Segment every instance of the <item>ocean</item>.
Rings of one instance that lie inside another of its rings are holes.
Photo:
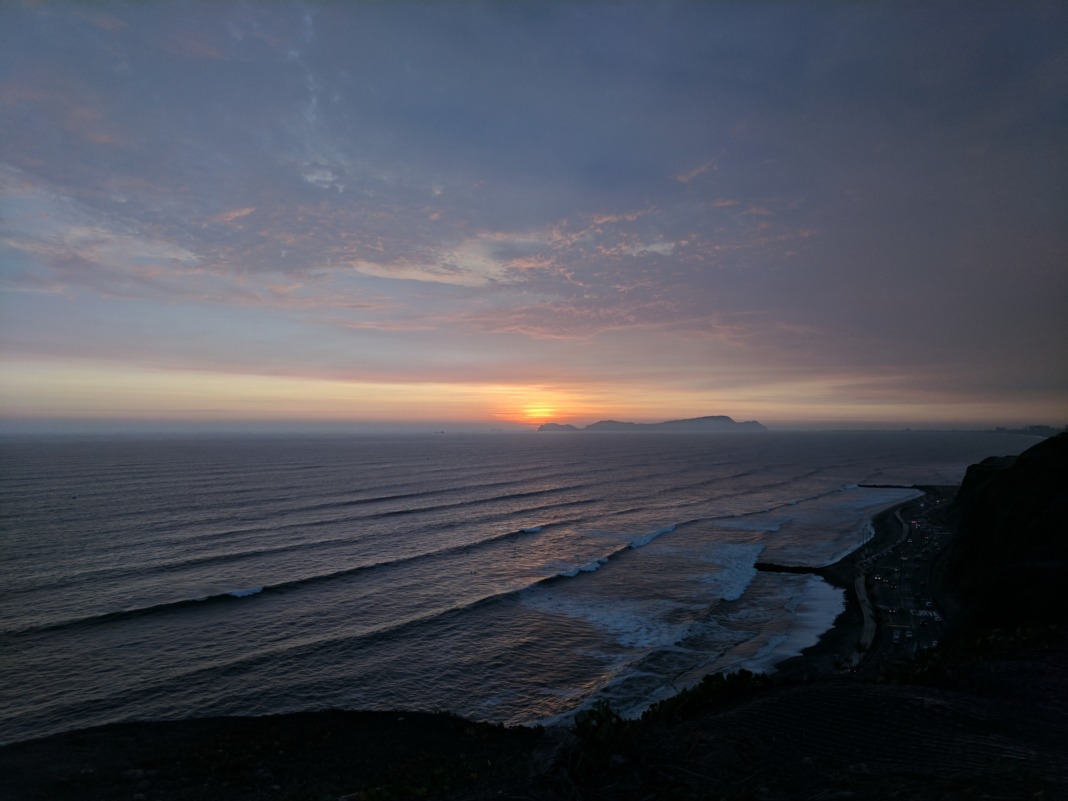
[[[757,573],[754,561],[815,565],[830,563],[867,539],[873,514],[917,494],[916,490],[857,486],[958,483],[967,465],[990,455],[1018,453],[1036,441],[1024,436],[955,432],[771,432],[764,434],[549,434],[14,438],[0,441],[0,744],[114,721],[264,714],[326,708],[442,710],[505,724],[556,722],[600,698],[628,716],[715,670],[766,669],[815,642],[843,608],[843,594],[814,575]]]

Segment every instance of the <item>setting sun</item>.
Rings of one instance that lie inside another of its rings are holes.
[[[524,409],[524,419],[529,422],[534,423],[543,423],[551,420],[556,413],[556,409],[546,404],[529,404]]]

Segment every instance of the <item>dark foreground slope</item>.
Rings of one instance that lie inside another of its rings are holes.
[[[752,678],[732,679],[740,687],[698,692],[667,713],[636,723],[620,721],[604,710],[596,711],[575,731],[492,728],[443,715],[342,712],[111,726],[0,749],[0,798],[59,801],[156,800],[202,801],[408,799],[759,799],[896,798],[923,801],[942,799],[1068,799],[1068,652],[1063,643],[1017,640],[1001,644],[1002,652],[947,657],[950,676],[938,674],[936,682],[898,681],[870,682],[844,676],[782,686]]]
[[[475,723],[444,714],[345,712],[113,725],[0,748],[0,799],[161,801],[323,799],[800,799],[1068,799],[1068,640],[1063,626],[1034,623],[1058,619],[1047,602],[1054,586],[1066,587],[1064,561],[1065,437],[1041,443],[1008,465],[989,463],[970,471],[954,510],[961,527],[947,558],[950,584],[973,609],[966,635],[865,678],[846,673],[803,681],[798,670],[773,678],[743,674],[708,677],[702,684],[656,706],[640,721],[623,721],[603,706],[579,718],[574,729],[511,729]],[[851,629],[839,627],[833,640],[852,653]],[[1004,592],[1008,581],[1020,603],[986,602]]]

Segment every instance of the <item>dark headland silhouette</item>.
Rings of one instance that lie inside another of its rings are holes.
[[[969,467],[950,510],[957,533],[947,553],[945,584],[961,605],[961,624],[970,627],[1013,627],[1022,623],[1068,624],[1068,440],[1068,432],[1041,441],[1016,457],[991,457]]]
[[[581,431],[604,432],[668,432],[691,433],[752,432],[768,431],[766,427],[756,421],[737,422],[727,415],[715,415],[693,418],[667,421],[656,423],[639,423],[610,420],[603,420],[581,428],[569,424],[545,423],[538,428],[538,432],[574,432]]]

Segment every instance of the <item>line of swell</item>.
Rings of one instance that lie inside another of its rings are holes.
[[[272,509],[272,514],[299,514],[324,510],[363,506],[373,504],[452,494],[465,491],[461,486],[444,488],[370,496],[361,498],[350,498],[312,503],[299,503],[289,507]],[[205,498],[210,496],[198,492],[198,502],[186,505],[185,511],[215,510],[217,506]],[[145,513],[140,508],[128,511],[117,510],[110,515],[112,520],[141,517]],[[236,497],[249,492],[226,489],[214,493],[231,498]],[[272,495],[273,501],[298,500],[303,497],[300,493],[281,498],[276,490]],[[94,519],[96,515],[94,511],[84,516],[72,516],[67,518],[71,523]],[[521,484],[521,481],[503,481],[479,486],[479,488],[491,488],[513,484]],[[299,490],[299,486],[285,488]]]
[[[281,524],[260,525],[242,529],[230,529],[226,531],[214,531],[182,538],[176,543],[186,546],[204,540],[209,540],[228,535],[244,535],[267,532],[280,533],[285,531],[383,519],[409,514],[418,515],[481,505],[488,505],[525,498],[529,498],[582,489],[582,485],[571,485],[564,487],[556,487],[494,496],[487,498],[471,498],[456,502],[417,507],[407,506],[405,508],[368,514],[356,514],[333,518],[301,521]],[[99,553],[106,553],[110,550],[123,550],[124,546],[118,543],[112,548],[100,548]],[[299,513],[304,510],[298,508],[291,513]],[[538,507],[530,511],[536,512],[542,507]],[[424,494],[419,492],[414,497]]]
[[[33,634],[101,624],[170,612],[211,603],[226,603],[263,594],[273,594],[378,569],[412,563],[464,551],[472,547],[527,536],[538,535],[544,530],[544,526],[534,526],[506,533],[471,544],[460,544],[435,551],[369,565],[364,565],[272,585],[232,591],[194,599],[188,599],[87,617],[2,631],[8,635]],[[690,520],[681,523],[664,526],[652,532],[636,537],[589,564],[538,579],[522,587],[484,597],[476,601],[431,614],[417,620],[430,620],[450,612],[460,611],[521,593],[534,587],[593,572],[611,558],[625,552],[643,547],[657,537],[698,521]],[[407,627],[413,621],[404,621],[388,629]]]
[[[273,547],[261,547],[253,550],[212,554],[154,564],[149,567],[153,573],[167,573],[219,563],[234,563],[263,556],[274,556],[285,553],[312,551],[322,548],[352,544],[355,540],[349,535],[305,542],[290,543]],[[146,571],[143,566],[130,567],[110,567],[79,572],[68,580],[49,584],[51,590],[84,582],[86,577],[112,579],[138,575]],[[306,529],[350,522],[350,519],[323,521],[311,521],[301,524],[235,530],[215,533],[212,537],[223,537],[238,534],[245,536],[268,532],[273,533],[295,528]],[[524,510],[533,515],[593,504],[590,498],[541,505]],[[503,513],[496,515],[486,516],[473,521],[455,521],[438,528],[452,528],[507,518],[510,514]],[[470,542],[456,547],[471,548],[495,541],[508,533]],[[10,596],[40,591],[39,584],[9,591]],[[431,556],[440,552],[429,552],[423,555]],[[419,555],[413,555],[402,559],[410,559]],[[566,522],[574,524],[576,520]]]
[[[745,518],[767,514],[808,502],[832,496],[839,493],[846,492],[854,488],[854,485],[844,485],[832,489],[799,499],[786,501],[763,508],[743,513],[718,515],[707,518],[708,521],[740,520]]]
[[[287,644],[266,652],[242,655],[223,664],[193,668],[179,678],[218,672],[229,672],[240,666],[244,669],[275,660],[282,654],[296,650],[307,650],[313,657],[316,651],[327,649],[341,643],[348,645],[372,643],[412,630],[424,625],[441,621],[512,598],[539,587],[581,576],[588,571],[580,569],[574,572],[558,573],[535,580],[523,586],[503,591],[420,615],[415,615],[359,634],[337,633]],[[602,564],[611,558],[643,546],[651,539],[697,521],[686,521],[675,525],[667,526],[637,538],[630,543],[621,545],[599,560]],[[187,601],[179,605],[195,604],[197,601]],[[515,532],[507,536],[514,536],[527,532]]]
[[[197,598],[185,599],[84,617],[3,630],[3,634],[31,634],[56,631],[85,626],[91,626],[175,611],[187,608],[219,603],[227,603],[253,596],[274,594],[375,570],[409,564],[462,552],[471,548],[522,537],[540,534],[544,530],[544,526],[536,526],[508,532],[472,543],[460,544],[437,550],[391,560],[353,567],[329,573],[314,575],[270,585],[235,590]]]

